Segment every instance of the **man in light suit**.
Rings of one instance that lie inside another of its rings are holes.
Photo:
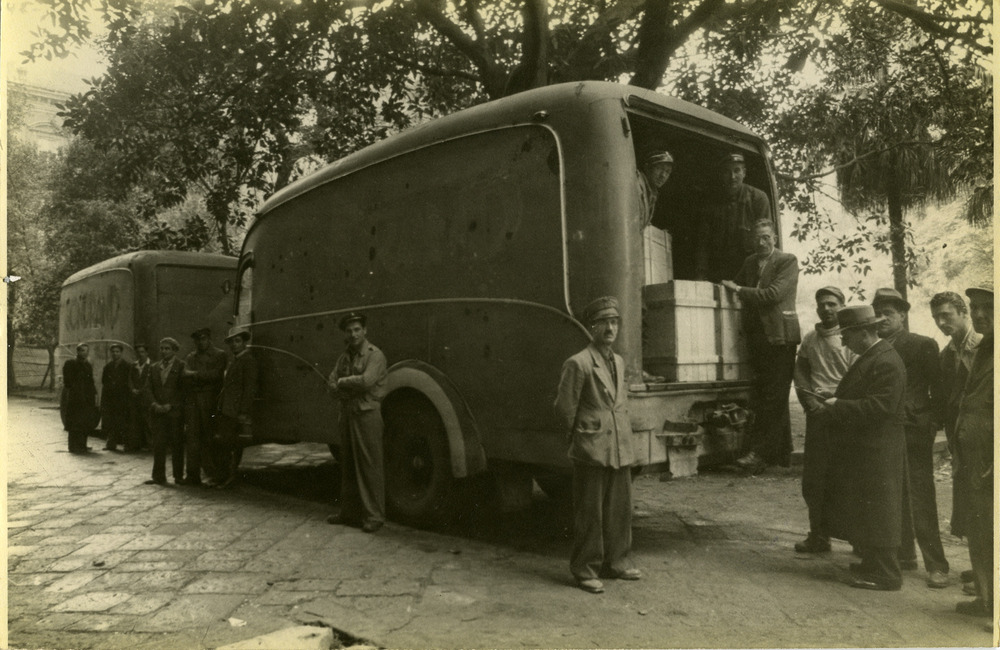
[[[620,318],[617,299],[609,296],[595,300],[585,307],[582,320],[589,325],[592,341],[585,349],[569,358],[563,365],[555,406],[556,411],[567,431],[570,446],[568,454],[573,462],[574,541],[570,561],[570,568],[580,588],[591,593],[601,593],[604,589],[600,576],[636,581],[642,574],[633,566],[631,555],[632,484],[630,467],[634,462],[631,426],[626,406],[627,394],[624,359],[611,350],[619,332]]]
[[[747,257],[734,281],[723,280],[721,284],[727,289],[738,294],[743,306],[742,325],[746,337],[753,378],[750,397],[750,407],[756,415],[748,434],[746,454],[736,461],[739,466],[751,472],[760,472],[769,465],[789,466],[792,448],[788,398],[794,371],[796,348],[801,339],[796,310],[796,295],[799,270],[796,256],[777,250],[774,224],[765,218],[754,225],[755,254]]]

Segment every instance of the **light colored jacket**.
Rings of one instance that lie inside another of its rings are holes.
[[[618,383],[613,382],[608,362],[592,343],[587,348],[567,359],[563,366],[554,408],[568,432],[570,445],[568,455],[574,462],[617,468],[627,467],[635,463],[630,420],[627,410],[627,391],[624,380],[625,370],[623,357],[613,354]]]

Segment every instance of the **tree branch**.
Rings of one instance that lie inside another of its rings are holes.
[[[845,163],[835,166],[829,170],[808,175],[798,176],[785,172],[775,171],[775,175],[779,178],[795,183],[805,182],[828,176],[841,170],[852,166],[870,157],[885,153],[901,147],[919,145],[938,146],[942,141],[942,139],[930,141],[921,141],[919,140],[898,142],[890,146],[875,150],[856,156],[851,160]]]
[[[507,75],[499,67],[483,41],[478,42],[469,37],[460,27],[445,16],[433,0],[416,0],[415,4],[418,14],[430,23],[432,27],[469,59],[480,72],[481,76],[478,81],[482,83],[488,95],[492,97],[502,96]]]
[[[956,27],[945,27],[946,23],[964,23],[985,24],[985,20],[975,17],[960,18],[941,16],[925,12],[911,5],[895,0],[873,0],[876,4],[888,11],[895,13],[908,19],[928,34],[942,38],[954,38],[962,42],[964,46],[986,55],[991,55],[994,49],[990,46],[979,43],[974,35],[961,33]]]

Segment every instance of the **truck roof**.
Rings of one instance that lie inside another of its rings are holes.
[[[555,111],[609,99],[619,99],[626,102],[633,98],[655,106],[679,118],[696,123],[707,124],[747,139],[762,142],[760,137],[736,121],[694,104],[638,87],[601,81],[586,81],[552,85],[520,93],[465,109],[449,115],[420,124],[369,146],[345,157],[281,189],[266,201],[257,214],[259,218],[286,202],[316,187],[380,161],[433,143],[470,132],[511,124],[523,124],[539,111]]]
[[[238,261],[236,257],[218,254],[197,252],[157,250],[144,250],[124,254],[111,258],[85,268],[71,275],[62,283],[63,287],[95,274],[119,268],[130,268],[135,265],[145,265],[149,266],[166,264],[182,266],[226,268],[235,268]]]

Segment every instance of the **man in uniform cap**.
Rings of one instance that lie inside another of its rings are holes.
[[[837,314],[843,345],[859,356],[841,379],[834,396],[817,405],[812,414],[824,420],[831,440],[830,481],[823,509],[822,533],[851,542],[861,556],[861,563],[850,565],[849,587],[890,591],[901,589],[902,581],[897,555],[901,536],[901,509],[906,457],[903,421],[906,374],[902,359],[889,343],[878,338],[877,328],[881,320],[869,305],[844,307]]]
[[[213,433],[213,417],[221,387],[226,364],[225,352],[211,344],[211,331],[208,327],[195,330],[192,335],[196,348],[186,356],[184,363],[183,383],[185,398],[185,443],[187,450],[187,475],[182,484],[199,487],[203,485],[201,474],[203,468],[209,480],[216,481],[218,477],[211,449]]]
[[[569,566],[580,588],[591,593],[601,593],[604,589],[601,577],[636,580],[642,575],[633,565],[631,555],[632,488],[630,467],[634,462],[631,426],[627,410],[627,394],[624,360],[611,349],[619,333],[620,319],[618,300],[608,295],[589,303],[583,310],[582,321],[589,326],[592,341],[585,349],[567,359],[563,365],[554,407],[568,434],[569,456],[573,463],[573,495],[574,539]]]
[[[712,201],[699,216],[696,262],[696,278],[717,282],[735,277],[745,259],[754,252],[754,225],[761,220],[773,221],[769,198],[764,192],[745,183],[746,167],[744,155],[740,153],[729,153],[720,162],[720,178],[721,192],[712,196]]]
[[[907,462],[907,479],[904,483],[902,537],[899,559],[902,569],[917,569],[917,564],[914,537],[919,545],[927,572],[927,586],[934,588],[942,588],[948,585],[949,564],[945,556],[940,536],[934,481],[933,446],[937,428],[937,406],[940,400],[940,376],[939,347],[934,339],[906,331],[906,320],[910,305],[896,289],[881,288],[876,291],[872,304],[875,313],[884,319],[878,329],[879,336],[891,344],[903,360],[906,370],[905,419]]]
[[[641,231],[650,224],[654,217],[656,202],[660,190],[669,178],[672,172],[674,162],[670,153],[660,148],[649,152],[644,156],[638,176],[638,183],[640,190],[641,211],[639,227]]]
[[[217,449],[216,459],[219,463],[216,468],[218,485],[223,488],[230,486],[236,479],[239,456],[240,435],[249,436],[252,423],[252,408],[257,388],[257,364],[247,345],[251,335],[247,327],[233,327],[224,340],[231,350],[233,357],[225,372],[221,392],[218,401],[218,410],[216,427]]]
[[[102,371],[101,416],[103,433],[106,437],[105,450],[117,451],[119,445],[125,445],[129,426],[129,364],[122,358],[123,346],[119,343],[112,343],[109,348],[111,358],[105,365]]]
[[[993,550],[994,542],[994,343],[994,293],[992,285],[967,288],[973,326],[983,337],[974,358],[960,404],[955,435],[957,455],[955,459],[960,488],[955,498],[965,500],[965,506],[954,510],[962,512],[965,519],[962,527],[967,538],[977,598],[972,601],[958,602],[956,609],[959,613],[990,618],[993,614],[994,584]]]
[[[814,412],[823,400],[833,396],[841,379],[857,356],[841,342],[837,313],[844,307],[845,299],[843,292],[838,287],[826,286],[815,292],[816,312],[820,320],[803,338],[797,354],[794,373],[794,383],[798,398],[806,413],[805,447],[802,480],[802,493],[808,507],[810,528],[807,539],[794,545],[796,553],[817,553],[830,551],[829,537],[822,533],[822,510],[828,485],[827,477],[831,444],[822,419],[815,416]]]
[[[339,428],[341,473],[340,514],[328,516],[327,522],[332,524],[361,526],[364,532],[373,533],[379,530],[385,523],[385,499],[383,438],[384,426],[380,406],[386,390],[387,360],[382,351],[367,340],[367,319],[364,314],[352,312],[339,319],[339,327],[345,334],[347,348],[339,358],[329,378],[329,385],[340,402]]]

